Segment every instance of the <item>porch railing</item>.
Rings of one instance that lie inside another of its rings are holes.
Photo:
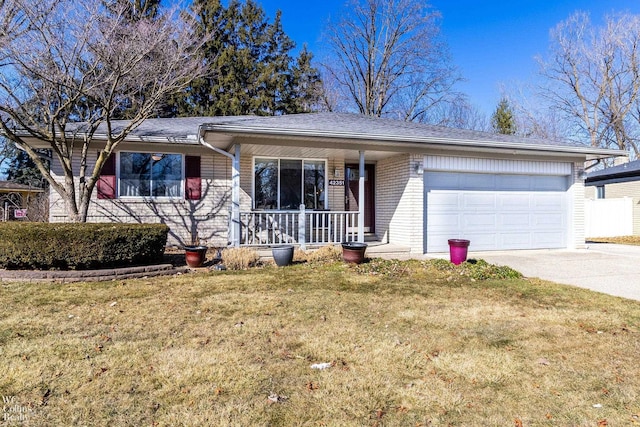
[[[240,211],[240,245],[247,246],[279,245],[286,244],[298,244],[304,249],[306,245],[314,245],[333,244],[358,240],[358,212],[350,211],[319,211],[305,210],[303,205],[299,211],[281,210],[257,211]]]

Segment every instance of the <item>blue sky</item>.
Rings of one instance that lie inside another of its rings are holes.
[[[640,13],[640,0],[578,0],[564,1],[514,0],[508,1],[432,0],[430,4],[442,14],[441,29],[452,55],[454,64],[458,66],[466,81],[457,88],[468,95],[471,102],[487,114],[493,113],[501,95],[501,87],[507,88],[533,81],[538,68],[535,57],[546,52],[549,44],[549,30],[577,10],[589,11],[593,21],[597,23],[607,14],[614,12]],[[289,0],[256,0],[272,19],[277,9],[281,10],[284,30],[300,48],[305,42],[315,55],[319,56],[322,50],[321,34],[330,17],[336,17],[340,12],[346,0],[321,0],[311,1]]]

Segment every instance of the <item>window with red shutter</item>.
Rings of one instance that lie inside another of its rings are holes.
[[[185,199],[190,200],[197,200],[201,199],[201,160],[200,156],[185,156]]]
[[[98,199],[116,199],[116,156],[114,152],[106,161],[101,171],[97,184],[97,195]]]

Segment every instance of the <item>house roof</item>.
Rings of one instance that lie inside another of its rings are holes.
[[[397,146],[432,147],[453,147],[525,150],[584,155],[589,159],[617,156],[626,156],[625,151],[595,148],[574,142],[525,137],[451,128],[398,120],[345,113],[311,113],[269,117],[246,116],[242,117],[223,117],[211,118],[203,127],[205,131],[217,133],[244,136],[264,136],[310,138],[319,138],[371,142]]]
[[[35,193],[45,191],[41,188],[38,188],[23,184],[21,184],[9,181],[0,181],[0,192],[4,193],[9,192],[31,192]]]
[[[200,130],[219,140],[218,148],[229,149],[234,139],[239,137],[266,138],[271,137],[320,141],[329,141],[333,144],[350,142],[352,146],[363,144],[401,148],[411,146],[416,149],[448,147],[502,149],[577,155],[592,159],[626,155],[624,151],[596,148],[573,142],[497,134],[382,118],[346,113],[307,113],[277,116],[231,116],[148,119],[130,133],[126,140],[145,142],[189,144],[197,145]],[[115,133],[129,123],[116,121],[111,124]],[[105,126],[101,126],[93,137],[104,136]],[[78,126],[76,131],[83,128]]]
[[[636,160],[628,163],[591,172],[587,175],[586,182],[588,183],[605,181],[606,180],[614,180],[618,179],[631,180],[630,178],[636,177],[636,180],[640,180],[640,160]]]

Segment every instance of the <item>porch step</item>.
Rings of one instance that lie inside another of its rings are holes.
[[[377,242],[379,241],[377,237],[374,233],[365,233],[364,237],[364,241],[367,242]]]

